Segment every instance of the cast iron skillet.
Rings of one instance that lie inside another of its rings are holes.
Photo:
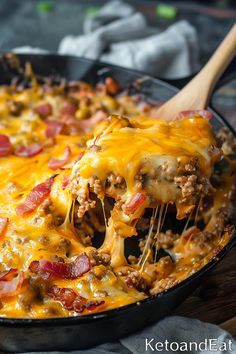
[[[112,341],[135,331],[139,330],[171,313],[201,282],[203,276],[221,260],[234,244],[236,240],[236,234],[229,242],[216,258],[195,274],[167,291],[151,297],[135,304],[131,304],[118,309],[79,317],[35,320],[27,319],[12,319],[0,318],[0,349],[4,351],[20,352],[27,351],[45,351],[54,350],[66,351],[91,347],[104,342]],[[46,76],[51,75],[58,75],[73,80],[80,79],[91,83],[95,83],[101,80],[101,76],[109,75],[115,78],[123,85],[131,83],[138,79],[142,79],[141,91],[144,96],[156,100],[166,100],[174,94],[187,80],[175,80],[173,85],[166,81],[149,77],[141,73],[81,58],[53,55],[19,55],[21,63],[31,62],[34,70],[38,74]],[[211,121],[215,130],[226,125],[233,131],[225,120],[216,112],[212,110],[215,118]],[[0,66],[0,84],[8,83],[11,75]],[[222,80],[224,82],[236,76],[235,65],[231,66]]]

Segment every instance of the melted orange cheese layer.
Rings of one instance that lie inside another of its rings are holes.
[[[175,168],[178,161],[194,158],[198,158],[200,168],[202,175],[209,178],[212,172],[212,167],[214,160],[209,150],[210,146],[215,144],[215,140],[213,136],[210,124],[208,120],[200,116],[195,116],[178,121],[168,122],[160,120],[141,119],[131,120],[132,126],[124,126],[124,121],[113,116],[109,125],[101,128],[95,133],[95,138],[88,145],[90,148],[83,157],[77,164],[80,176],[85,179],[95,176],[104,181],[110,173],[123,177],[126,181],[127,189],[132,195],[135,191],[135,185],[134,181],[135,177],[141,170],[148,173],[155,162],[156,166],[162,166],[165,161]],[[97,148],[93,149],[94,143]]]

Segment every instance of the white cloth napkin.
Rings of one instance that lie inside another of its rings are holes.
[[[196,30],[186,21],[181,21],[174,24],[165,31],[160,33],[158,29],[149,27],[143,14],[136,12],[130,5],[126,4],[119,0],[115,0],[109,2],[102,8],[97,16],[86,18],[84,25],[84,35],[76,36],[67,35],[61,42],[59,46],[59,53],[76,55],[86,57],[92,59],[98,59],[105,62],[119,65],[143,71],[151,75],[168,78],[174,78],[187,76],[199,69],[198,60],[198,44]]]
[[[156,28],[149,27],[143,14],[136,12],[133,7],[119,0],[110,1],[100,10],[99,15],[86,18],[84,24],[84,34],[76,36],[68,35],[61,40],[58,50],[58,54],[67,54],[85,57],[123,66],[127,68],[136,69],[157,77],[166,78],[176,78],[188,76],[199,69],[198,57],[199,51],[196,30],[186,21],[180,21],[173,24],[166,30],[162,32]],[[25,47],[15,48],[15,52],[33,53],[46,52],[40,48]]]

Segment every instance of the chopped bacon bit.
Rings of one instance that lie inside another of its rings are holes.
[[[5,217],[0,217],[0,237],[2,237],[5,233],[7,229],[7,224],[8,226],[9,219]]]
[[[34,261],[30,263],[29,268],[32,273],[40,273],[39,265],[39,261]],[[44,279],[48,279],[50,276],[50,274],[46,272],[45,272],[41,274],[41,277]]]
[[[17,295],[24,281],[25,277],[23,272],[20,272],[18,276],[10,280],[0,280],[0,298],[5,297],[9,297]]]
[[[107,118],[107,114],[104,111],[100,110],[98,111],[91,116],[92,117],[83,121],[86,122],[88,127],[93,127],[100,122],[106,119]]]
[[[14,154],[17,156],[22,157],[32,157],[38,154],[43,150],[43,146],[41,144],[37,143],[36,143],[29,146],[22,146],[15,150]]]
[[[70,263],[54,262],[46,260],[35,261],[31,263],[29,267],[32,272],[40,274],[47,273],[51,274],[59,278],[66,279],[75,279],[80,277],[91,269],[91,265],[89,257],[84,253],[79,256],[74,261]]]
[[[69,185],[70,181],[71,181],[69,176],[63,176],[62,187],[63,190]]]
[[[105,112],[101,110],[100,110],[95,113],[95,114],[90,117],[92,118],[85,119],[81,119],[79,120],[72,116],[68,116],[63,119],[63,123],[65,124],[68,131],[68,134],[73,135],[77,134],[77,133],[89,131],[97,124],[101,121],[107,118],[107,116]]]
[[[125,281],[128,287],[129,288],[133,288],[134,287],[134,283],[132,279],[130,278],[132,277],[127,277]]]
[[[58,286],[54,285],[49,289],[48,296],[49,296],[55,300],[60,301],[65,309],[76,312],[81,313],[86,309],[90,311],[93,311],[97,307],[105,303],[105,301],[91,301],[79,295],[73,290],[69,288],[59,288]]]
[[[116,81],[112,78],[111,77],[107,77],[105,80],[105,84],[107,92],[108,93],[112,95],[113,95],[117,94],[120,89],[120,87],[117,81]]]
[[[28,196],[26,197],[24,202],[20,204],[16,207],[16,211],[17,215],[22,216],[24,216],[34,211],[44,200],[50,193],[53,182],[56,175],[54,175],[48,179],[44,182],[35,186]]]
[[[105,303],[105,301],[90,301],[86,299],[79,295],[78,295],[73,304],[73,310],[76,312],[81,313],[86,309],[92,311],[96,309],[96,307],[97,307]]]
[[[140,207],[144,204],[147,198],[147,196],[142,192],[137,192],[132,199],[126,206],[125,204],[125,213],[128,214],[132,214]]]
[[[72,135],[76,135],[78,133],[83,132],[83,128],[81,122],[82,121],[77,119],[73,116],[66,116],[63,120],[63,122],[65,126],[65,128],[68,134]]]
[[[45,119],[51,115],[52,115],[53,111],[51,104],[47,103],[44,103],[35,108],[35,112],[37,112],[43,120],[44,119]]]
[[[0,273],[0,281],[8,281],[12,279],[13,279],[13,278],[18,272],[19,271],[15,268],[11,268],[8,270],[4,271]]]
[[[63,115],[74,116],[77,110],[77,105],[74,103],[69,101],[65,101],[62,106],[60,112]]]
[[[53,170],[55,170],[62,167],[70,162],[71,155],[71,151],[70,147],[66,147],[65,150],[64,155],[64,159],[58,159],[52,158],[49,160],[48,167]]]
[[[53,138],[57,135],[61,133],[63,129],[65,124],[62,122],[55,120],[49,120],[47,121],[46,122],[47,126],[46,131],[46,137],[49,138]]]
[[[30,271],[34,273],[38,273],[39,269],[39,261],[32,261],[29,266]]]
[[[210,120],[212,117],[212,113],[206,110],[189,110],[180,112],[175,116],[175,120],[180,120],[184,118],[190,117],[194,115],[198,115],[202,116],[202,117]]]
[[[77,295],[72,289],[68,288],[60,288],[55,285],[49,289],[49,291],[48,295],[56,300],[59,300],[66,309],[71,310],[73,309],[73,304],[77,296]]]
[[[7,156],[11,154],[13,149],[12,148],[12,147],[9,137],[5,135],[1,134],[0,135],[0,157],[2,157]]]

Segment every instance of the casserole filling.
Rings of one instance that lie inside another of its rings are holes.
[[[235,183],[235,166],[232,157],[235,142],[227,131],[221,130],[217,138],[213,132],[208,112],[186,112],[171,122],[162,121],[156,114],[158,106],[154,103],[146,102],[137,92],[123,91],[114,79],[108,78],[95,86],[80,82],[67,82],[61,79],[36,77],[28,64],[24,72],[20,69],[16,58],[8,57],[6,64],[18,70],[20,76],[8,85],[0,87],[0,262],[0,316],[15,318],[40,318],[70,316],[100,312],[133,303],[171,288],[196,272],[217,256],[233,235],[233,207]]]

